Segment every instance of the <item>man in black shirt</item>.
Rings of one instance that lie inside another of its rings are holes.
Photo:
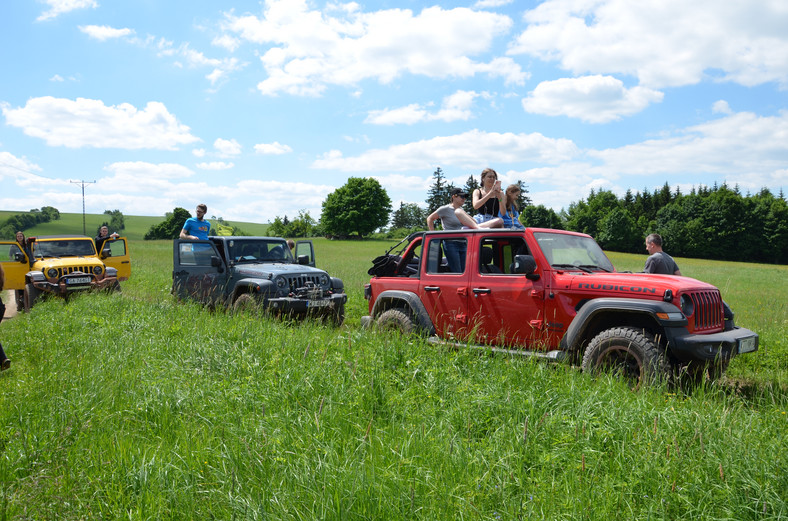
[[[646,249],[650,255],[646,261],[644,269],[644,273],[652,273],[672,275],[681,275],[679,268],[673,258],[662,250],[662,237],[658,234],[654,233],[646,236]]]

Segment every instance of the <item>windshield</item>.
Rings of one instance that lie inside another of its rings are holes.
[[[95,256],[96,254],[93,241],[89,239],[64,239],[60,240],[55,240],[37,241],[33,243],[33,253],[34,257],[55,257],[78,256]]]
[[[284,240],[276,239],[235,239],[228,242],[229,255],[231,260],[238,263],[251,262],[283,262],[288,263],[293,262],[293,258],[289,248]]]
[[[610,272],[614,271],[614,267],[596,242],[592,238],[573,235],[542,232],[533,234],[551,266],[559,268],[565,268],[576,267],[585,271],[592,271],[596,269]]]

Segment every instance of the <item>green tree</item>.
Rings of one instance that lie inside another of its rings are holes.
[[[426,201],[427,205],[427,216],[442,206],[450,203],[450,199],[449,194],[454,187],[455,186],[447,181],[440,167],[439,166],[433,174],[433,183],[430,187]]]
[[[401,202],[399,208],[393,212],[390,229],[394,230],[395,229],[401,229],[424,228],[425,226],[426,218],[425,211],[416,204],[414,203],[407,203]]]
[[[123,214],[120,210],[117,209],[112,211],[108,210],[104,210],[104,215],[108,215],[110,218],[109,222],[105,222],[101,224],[109,227],[110,233],[115,232],[119,233],[125,229],[125,222]]]
[[[636,223],[627,211],[621,208],[615,208],[599,221],[597,240],[603,249],[622,252],[632,252],[641,239],[636,232]]]
[[[321,223],[326,233],[331,235],[348,236],[355,233],[361,238],[388,223],[391,210],[391,201],[385,189],[373,178],[362,178],[350,177],[346,184],[328,195],[322,206]]]
[[[161,222],[152,226],[144,236],[144,240],[168,239],[172,240],[178,238],[185,221],[192,216],[188,211],[180,207],[176,207],[173,212],[169,212],[165,215],[165,219]]]
[[[474,215],[476,213],[473,207],[473,194],[476,189],[480,188],[480,184],[473,175],[472,175],[467,178],[464,189],[468,195],[468,197],[463,205],[463,209],[470,215]],[[448,190],[447,193],[447,201],[440,205],[441,206],[444,204],[448,204]]]
[[[561,217],[553,210],[542,205],[536,206],[527,206],[523,208],[520,217],[521,223],[527,227],[531,227],[557,229],[563,229],[563,223]]]

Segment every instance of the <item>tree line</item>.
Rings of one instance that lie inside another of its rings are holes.
[[[17,231],[24,231],[40,223],[44,223],[60,219],[60,213],[56,208],[49,206],[43,206],[40,210],[36,208],[24,213],[16,214],[8,218],[0,228],[0,238],[5,239],[15,239],[15,235]]]

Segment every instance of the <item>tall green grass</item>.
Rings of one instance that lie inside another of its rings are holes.
[[[656,387],[633,393],[613,378],[590,378],[570,366],[433,346],[418,338],[364,331],[357,318],[367,310],[362,291],[370,259],[386,249],[387,243],[315,241],[318,265],[345,279],[350,301],[347,324],[338,330],[318,322],[288,323],[248,314],[235,315],[174,302],[169,294],[172,248],[170,241],[132,242],[133,273],[120,294],[83,295],[70,301],[50,300],[0,327],[3,343],[15,364],[0,376],[0,517],[7,519],[683,519],[788,519],[788,460],[784,439],[788,429],[785,366],[774,366],[775,357],[785,356],[785,307],[778,308],[765,331],[745,322],[758,314],[759,302],[773,302],[784,291],[761,266],[711,264],[717,278],[732,280],[724,294],[736,295],[742,323],[773,339],[763,367],[749,365],[765,353],[735,359],[736,384],[705,385],[686,394]],[[613,257],[618,269],[641,269],[644,257]],[[692,277],[697,268],[680,259],[682,270]],[[741,287],[737,273],[748,270]]]

